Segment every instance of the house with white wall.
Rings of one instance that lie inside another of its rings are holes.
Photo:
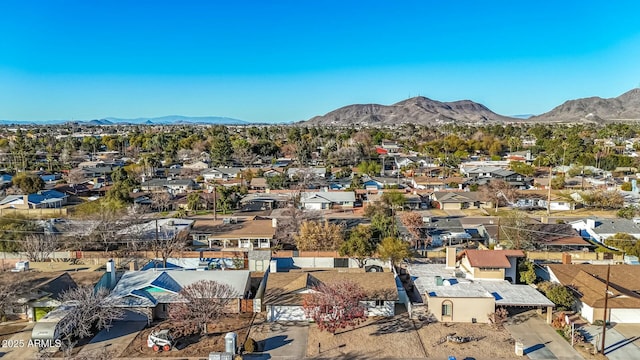
[[[301,194],[300,202],[303,208],[310,210],[326,210],[335,207],[346,209],[354,208],[355,198],[355,193],[352,191],[325,191],[323,192],[305,192]]]
[[[388,272],[365,272],[363,268],[345,272],[334,270],[325,270],[313,269],[309,271],[269,272],[267,279],[263,301],[266,307],[267,321],[302,321],[309,320],[304,311],[303,306],[304,296],[315,291],[314,287],[320,284],[327,284],[345,281],[351,281],[361,286],[367,297],[361,302],[365,306],[366,316],[378,316],[391,317],[395,315],[395,304],[399,299],[394,273]]]
[[[619,218],[587,218],[568,223],[584,238],[588,238],[596,241],[602,243],[608,238],[618,233],[625,233],[631,235],[636,238],[640,239],[640,225],[637,219],[632,220]]]

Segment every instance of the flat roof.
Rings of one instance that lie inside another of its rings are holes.
[[[444,264],[411,264],[408,269],[414,283],[419,292],[430,297],[469,298],[494,298],[497,306],[555,306],[552,302],[535,289],[528,285],[514,285],[504,280],[491,280],[465,279],[462,271],[454,269],[447,269]],[[443,280],[443,285],[437,285],[436,279],[439,275]]]
[[[502,282],[495,282],[483,281],[481,284],[485,289],[493,295],[496,300],[496,305],[509,306],[550,306],[555,307],[554,303],[537,290],[528,285],[513,285],[506,281]]]

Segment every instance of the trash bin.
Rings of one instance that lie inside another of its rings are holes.
[[[522,342],[520,341],[516,341],[515,344],[515,354],[519,356],[523,356],[524,354],[524,346]]]

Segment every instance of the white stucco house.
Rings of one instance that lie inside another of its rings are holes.
[[[584,238],[588,238],[602,243],[608,238],[618,233],[626,233],[640,240],[640,224],[638,224],[636,219],[632,220],[619,218],[587,218],[568,223]]]
[[[330,209],[334,206],[344,208],[354,208],[355,199],[355,193],[352,191],[327,191],[323,192],[305,192],[301,194],[300,200],[302,207],[308,210],[321,210]]]

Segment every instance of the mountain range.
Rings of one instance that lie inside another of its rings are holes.
[[[522,123],[541,122],[581,122],[640,119],[640,89],[635,88],[615,98],[605,99],[598,97],[592,97],[568,101],[546,113],[537,116],[529,115],[522,115],[506,116],[498,114],[481,104],[468,100],[449,102],[442,102],[423,97],[415,97],[390,105],[368,104],[361,104],[349,105],[332,111],[324,115],[311,118],[303,123],[311,125],[330,125],[339,126],[366,125],[381,126],[411,123],[418,125],[434,125],[453,122],[463,124],[494,123],[511,123],[518,122]]]
[[[180,125],[196,124],[227,125],[246,125],[250,124],[249,122],[233,118],[209,116],[205,117],[192,117],[176,115],[170,115],[161,117],[126,119],[110,117],[100,119],[96,119],[84,121],[55,120],[35,121],[24,121],[0,120],[0,125],[35,125],[39,124],[54,125],[69,123],[75,123],[91,125]]]
[[[321,116],[316,116],[306,121],[301,121],[296,124],[331,126],[349,126],[358,125],[381,126],[391,126],[400,124],[435,125],[447,123],[473,124],[494,123],[536,123],[559,122],[591,122],[600,123],[608,121],[631,120],[640,120],[640,88],[635,88],[615,98],[590,97],[567,101],[548,112],[536,116],[528,114],[508,116],[497,114],[482,104],[469,100],[443,102],[423,97],[414,97],[391,105],[369,104],[357,104],[345,106]],[[208,116],[204,117],[194,117],[171,115],[162,117],[126,119],[110,117],[85,121],[54,120],[40,121],[26,121],[0,120],[0,125],[34,125],[39,124],[52,125],[70,123],[77,123],[91,125],[174,125],[201,124],[238,125],[249,125],[253,123],[233,118]]]

